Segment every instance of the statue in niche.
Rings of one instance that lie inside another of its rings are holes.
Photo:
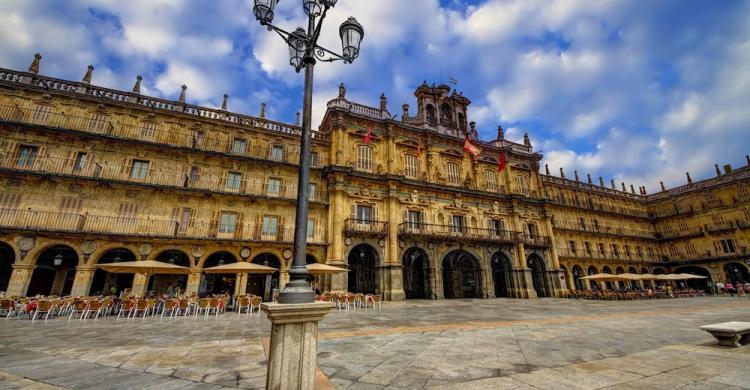
[[[464,181],[464,187],[467,188],[474,188],[474,184],[472,179],[470,178],[472,177],[466,177],[466,178]]]
[[[416,189],[411,193],[409,195],[408,200],[413,203],[418,203],[419,199],[419,195],[417,190]]]
[[[435,181],[440,182],[444,181],[440,170],[436,167],[433,174]]]
[[[437,122],[436,118],[435,107],[431,104],[427,104],[425,108],[426,110],[426,120],[429,124],[433,125]]]
[[[453,206],[457,208],[462,208],[463,204],[461,199],[456,195],[453,200]]]
[[[384,168],[382,164],[378,164],[377,169],[377,174],[381,175],[384,174]]]
[[[492,205],[492,212],[495,213],[499,213],[500,211],[500,207],[498,202],[496,200]]]

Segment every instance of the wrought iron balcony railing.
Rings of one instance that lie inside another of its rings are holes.
[[[523,234],[523,242],[525,246],[532,247],[540,247],[544,248],[552,246],[552,241],[550,237],[546,236],[535,235]]]
[[[613,260],[623,261],[627,262],[640,261],[659,261],[653,256],[649,257],[644,253],[639,254],[633,253],[629,256],[625,253],[619,253],[615,254],[607,251],[601,252],[597,250],[586,251],[585,249],[577,249],[574,251],[569,248],[564,247],[562,248],[557,248],[558,257],[574,258],[579,259],[590,259]]]
[[[346,219],[344,222],[344,234],[348,236],[383,237],[387,235],[388,231],[387,222],[381,221],[358,219]]]
[[[553,228],[563,230],[568,230],[596,234],[616,236],[625,236],[649,239],[655,239],[655,232],[647,230],[625,227],[600,225],[596,225],[592,223],[588,223],[582,224],[578,222],[567,220],[563,220],[555,219],[553,222]]]
[[[161,218],[145,218],[134,216],[119,216],[69,212],[56,212],[26,209],[0,209],[0,227],[10,229],[74,233],[97,234],[164,238],[208,239],[292,243],[294,236],[294,225],[266,225],[244,222],[222,223],[218,221],[189,221],[184,222]],[[308,236],[308,244],[326,244],[325,233],[322,229],[317,229]]]
[[[49,107],[44,110],[23,109],[15,106],[0,105],[0,120],[7,122],[43,126],[125,139],[219,153],[297,165],[299,161],[299,150],[289,148],[282,151],[274,150],[272,145],[268,147],[250,144],[248,139],[243,141],[247,143],[237,142],[235,137],[224,134],[189,129],[185,126],[170,123],[169,128],[157,124],[133,123],[126,123],[124,117],[120,121],[97,115],[86,117],[66,114]],[[328,164],[324,154],[313,155],[312,167],[321,167]]]
[[[410,222],[399,223],[399,236],[406,237],[415,237],[442,240],[456,240],[467,241],[490,242],[502,244],[516,244],[520,242],[520,233],[511,231],[480,228],[475,228],[463,226],[433,224]]]
[[[0,170],[8,170],[16,172],[29,172],[96,179],[184,189],[191,189],[230,194],[244,195],[293,200],[297,198],[297,186],[279,184],[263,178],[253,178],[242,175],[242,179],[234,181],[228,181],[226,177],[207,174],[194,174],[177,171],[150,168],[144,169],[135,169],[131,166],[68,159],[36,156],[25,156],[21,158],[12,155],[4,156],[0,154]],[[326,193],[316,187],[314,192],[310,193],[309,201],[322,202],[326,201]]]

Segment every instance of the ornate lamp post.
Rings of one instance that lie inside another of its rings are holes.
[[[306,31],[301,27],[290,33],[272,24],[274,13],[278,0],[254,0],[253,12],[257,20],[270,31],[275,31],[289,45],[290,63],[298,73],[303,69],[305,70],[305,80],[298,187],[295,222],[293,264],[290,270],[290,281],[279,294],[279,303],[309,303],[314,301],[314,292],[307,280],[309,273],[306,267],[306,248],[308,213],[309,176],[311,161],[310,145],[311,141],[311,120],[314,67],[317,61],[329,62],[340,61],[351,64],[359,55],[360,45],[364,35],[363,27],[352,17],[342,23],[339,30],[342,43],[342,55],[318,45],[322,23],[329,9],[334,7],[338,0],[302,0],[303,9],[308,18],[308,26]]]

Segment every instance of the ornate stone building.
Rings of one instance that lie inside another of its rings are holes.
[[[413,116],[407,104],[399,120],[388,111],[385,95],[377,108],[348,101],[343,84],[314,135],[307,259],[348,268],[347,274],[319,277],[315,284],[322,290],[382,293],[386,299],[428,298],[565,296],[571,290],[591,287],[577,278],[593,272],[691,272],[707,274],[713,280],[748,279],[749,168],[727,169],[715,178],[647,196],[644,190],[606,188],[601,177],[598,183],[539,174],[542,155],[535,152],[527,137],[522,145],[504,139],[501,128],[493,141],[480,141],[467,113],[470,100],[447,87],[422,84],[416,91],[417,107]],[[53,294],[81,295],[131,287],[137,292],[162,291],[170,285],[196,292],[251,292],[265,296],[286,282],[292,247],[299,127],[266,119],[264,106],[256,118],[229,112],[227,96],[220,110],[186,104],[186,87],[177,102],[140,95],[140,76],[131,93],[91,86],[92,67],[79,83],[39,76],[39,57],[26,73],[0,69],[0,232],[0,290],[16,295]],[[163,261],[190,267],[189,276],[128,276],[109,274],[96,268],[96,264],[144,259]],[[252,261],[281,269],[271,277],[205,275],[205,268],[232,261]]]

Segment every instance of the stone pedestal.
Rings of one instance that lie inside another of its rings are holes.
[[[263,303],[261,307],[272,323],[272,327],[267,374],[266,388],[270,390],[281,390],[314,389],[318,332],[318,322],[334,308],[334,303],[324,302],[305,304],[291,304]]]

